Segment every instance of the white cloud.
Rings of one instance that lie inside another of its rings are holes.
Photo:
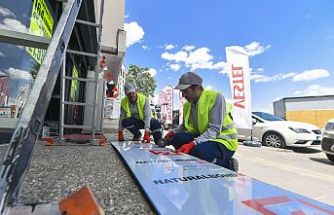
[[[5,18],[3,21],[3,23],[0,23],[0,28],[1,28],[9,30],[16,31],[24,33],[28,33],[28,29],[19,21],[15,19],[9,18]]]
[[[248,53],[249,56],[253,56],[261,54],[266,50],[270,48],[272,46],[270,45],[264,46],[259,43],[259,42],[254,41],[244,47]]]
[[[168,78],[166,79],[171,80],[172,78],[172,76],[168,76]]]
[[[151,73],[149,74],[153,77],[157,74],[157,70],[153,69],[155,68],[151,68],[146,72]]]
[[[149,48],[147,45],[142,45],[142,49],[146,51],[150,49]]]
[[[194,48],[195,50],[195,46],[193,45],[186,45],[182,47],[182,50],[189,51],[193,50]]]
[[[305,90],[297,91],[294,92],[294,95],[297,96],[310,96],[327,95],[333,95],[334,93],[334,88],[321,86],[317,84],[313,84],[313,85],[308,86]]]
[[[324,78],[330,76],[330,72],[329,74],[328,70],[322,69],[314,69],[312,70],[308,70],[298,74],[294,76],[292,80],[295,82],[300,81],[309,81],[317,79]]]
[[[210,54],[210,49],[206,47],[199,48],[197,49],[193,49],[194,47],[187,46],[187,48],[182,48],[178,51],[174,53],[165,52],[160,55],[163,59],[177,63],[181,66],[180,63],[183,63],[185,67],[187,67],[191,69],[192,70],[200,69],[217,70],[224,70],[226,65],[226,63],[222,61],[221,61],[214,63],[213,60],[214,57]],[[189,50],[191,51],[186,51]]]
[[[171,64],[167,65],[169,66],[171,70],[176,71],[180,71],[178,70],[182,67],[178,64]]]
[[[228,75],[229,72],[228,71],[224,69],[224,70],[219,71],[219,74]]]
[[[31,74],[28,72],[23,70],[17,69],[10,67],[7,71],[7,73],[12,77],[10,78],[22,79],[31,80],[32,78]]]
[[[127,37],[126,42],[127,47],[129,47],[134,44],[140,42],[143,38],[145,33],[144,32],[143,28],[140,26],[139,26],[137,22],[129,22],[131,23],[126,23],[124,24],[124,28],[127,33]]]
[[[0,50],[0,57],[5,57],[5,56]]]
[[[210,90],[212,89],[212,85],[207,85],[205,88],[205,89]]]
[[[127,14],[123,17],[125,18],[129,18],[129,15]]]
[[[16,17],[14,13],[10,10],[7,8],[1,7],[0,5],[0,15],[4,17],[11,17],[9,16],[13,17]]]
[[[296,75],[297,74],[293,72],[283,73],[278,73],[272,76],[268,76],[263,74],[259,72],[252,72],[250,75],[250,80],[254,80],[256,83],[263,82],[278,81],[287,79]]]
[[[330,74],[327,70],[323,69],[319,69],[307,70],[300,73],[294,72],[286,72],[274,74],[273,76],[269,76],[264,74],[264,70],[263,68],[259,68],[254,72],[250,72],[250,80],[252,80],[256,82],[256,83],[263,82],[278,81],[287,79],[291,78],[291,80],[295,82],[300,81],[309,81],[317,79],[324,78],[330,76]]]
[[[194,51],[189,53],[189,55],[187,59],[186,63],[190,65],[195,63],[200,64],[204,64],[212,60],[213,56],[209,54],[210,50],[210,49],[209,49],[205,47],[197,49]]]
[[[170,61],[181,62],[185,62],[187,60],[188,54],[186,52],[182,51],[179,51],[174,54],[166,52],[162,53],[161,56],[164,59]]]
[[[165,50],[170,50],[175,48],[176,46],[172,44],[165,44],[164,47]]]
[[[214,65],[212,61],[208,61],[210,62],[196,63],[192,64],[191,67],[192,70],[201,69],[217,70],[221,70],[220,71],[219,73],[223,74],[225,73],[221,71],[223,70],[224,71],[226,64],[225,62],[221,61],[215,64]]]

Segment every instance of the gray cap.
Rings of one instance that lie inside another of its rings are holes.
[[[134,82],[126,82],[124,86],[125,95],[126,94],[132,93],[136,92],[136,86]]]
[[[175,88],[175,89],[184,90],[192,85],[195,85],[202,86],[203,79],[202,81],[202,79],[197,73],[193,72],[188,72],[186,73],[185,73],[180,77],[178,85]]]

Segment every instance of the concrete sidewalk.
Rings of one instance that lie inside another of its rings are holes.
[[[90,186],[101,207],[103,208],[106,214],[155,214],[147,202],[144,196],[110,144],[103,147],[90,145],[69,143],[56,143],[51,146],[46,146],[44,142],[37,141],[34,149],[31,163],[28,171],[25,176],[22,195],[20,201],[23,203],[31,203],[57,201],[75,191],[86,185]],[[105,134],[110,142],[117,139],[117,134],[118,120],[105,120]],[[3,159],[7,146],[0,146],[0,158]],[[126,133],[126,138],[131,138],[128,133]]]

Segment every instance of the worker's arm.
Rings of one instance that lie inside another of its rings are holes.
[[[223,123],[223,116],[225,116],[226,112],[226,106],[225,99],[221,93],[218,93],[216,100],[210,112],[209,122],[209,126],[207,130],[205,132],[195,139],[198,144],[208,141],[208,140],[217,138],[220,134],[220,131],[222,127]]]
[[[144,108],[144,128],[147,132],[150,128],[151,114],[151,112],[150,105],[149,100],[150,99],[146,98]]]
[[[121,131],[123,131],[122,121],[125,119],[125,112],[123,108],[120,108],[120,115],[119,122],[119,126],[118,130]]]
[[[179,126],[172,130],[176,133],[185,132],[186,131],[183,121]]]

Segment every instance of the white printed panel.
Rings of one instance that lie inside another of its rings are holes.
[[[131,170],[148,198],[159,214],[171,214],[175,215],[196,214],[290,214],[334,214],[334,207],[273,186],[221,167],[185,154],[178,154],[167,149],[163,148],[157,148],[152,144],[144,144],[128,141],[123,142],[113,142],[112,144],[119,153]]]

